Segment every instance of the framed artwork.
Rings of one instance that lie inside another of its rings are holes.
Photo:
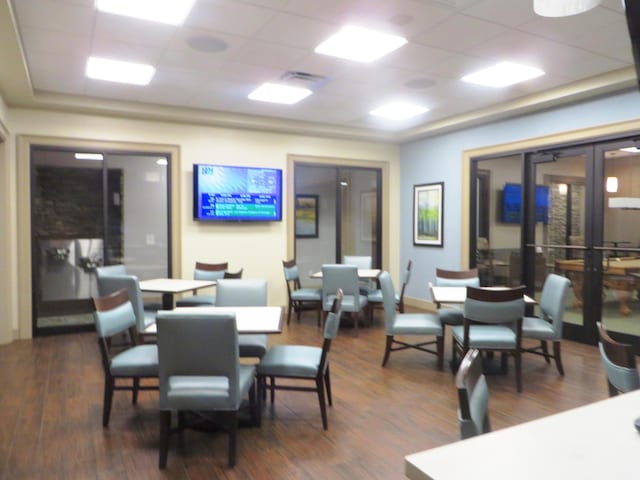
[[[414,245],[443,247],[443,202],[444,182],[430,184],[414,185],[413,215],[414,219],[413,223]]]
[[[295,200],[295,234],[296,238],[318,238],[318,195],[296,195]]]

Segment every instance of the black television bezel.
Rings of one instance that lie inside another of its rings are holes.
[[[283,169],[265,166],[238,165],[201,163],[193,163],[192,186],[193,220],[198,222],[213,223],[259,223],[282,222],[283,216],[283,199],[284,195],[283,188]],[[278,214],[277,218],[220,218],[202,217],[198,215],[198,203],[200,195],[200,186],[198,180],[198,169],[201,167],[219,167],[249,170],[271,170],[279,172],[279,199],[277,212]]]

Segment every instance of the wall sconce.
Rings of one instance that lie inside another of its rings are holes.
[[[567,195],[568,191],[568,185],[564,183],[560,183],[562,184],[558,184],[558,193],[561,195]]]
[[[574,15],[585,12],[599,5],[601,0],[534,0],[534,10],[536,14],[546,17],[562,17]]]
[[[606,182],[606,191],[610,193],[616,193],[618,190],[618,178],[616,177],[607,177]]]

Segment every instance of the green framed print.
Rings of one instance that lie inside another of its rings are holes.
[[[443,246],[443,220],[444,212],[443,208],[444,194],[444,182],[430,184],[414,185],[414,192],[413,211],[414,221],[413,223],[414,245],[441,247]]]

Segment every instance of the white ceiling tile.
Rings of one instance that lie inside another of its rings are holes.
[[[381,65],[389,66],[417,71],[427,71],[434,65],[445,61],[452,53],[445,50],[413,43],[409,43],[395,51],[378,61]]]
[[[463,10],[465,14],[473,16],[508,27],[517,27],[538,17],[533,10],[533,0],[483,0]]]
[[[242,63],[252,64],[276,68],[281,68],[283,71],[288,69],[296,62],[302,59],[307,53],[305,50],[263,42],[253,41],[244,45],[240,50],[236,56],[236,60]]]
[[[72,55],[80,53],[85,55],[90,51],[91,43],[91,37],[62,32],[60,31],[45,29],[34,29],[29,27],[21,29],[23,46],[27,52],[33,51],[38,52],[45,52],[53,54],[70,54]]]
[[[100,12],[96,12],[94,36],[98,39],[117,40],[130,44],[135,44],[153,47],[164,47],[179,28],[175,26],[129,17]]]
[[[65,3],[54,0],[21,0],[14,1],[14,5],[20,26],[25,27],[37,28],[51,30],[57,30],[63,32],[72,32],[77,35],[86,35],[90,34],[93,27],[94,8],[90,6],[79,4]]]
[[[199,0],[194,6],[189,16],[185,21],[185,26],[223,32],[243,36],[252,36],[272,19],[276,12],[270,9],[250,5],[234,0],[225,0],[207,1]]]
[[[451,16],[428,31],[418,36],[414,39],[417,43],[451,51],[462,52],[479,43],[487,40],[505,32],[506,28],[491,22],[465,15],[458,14]]]

